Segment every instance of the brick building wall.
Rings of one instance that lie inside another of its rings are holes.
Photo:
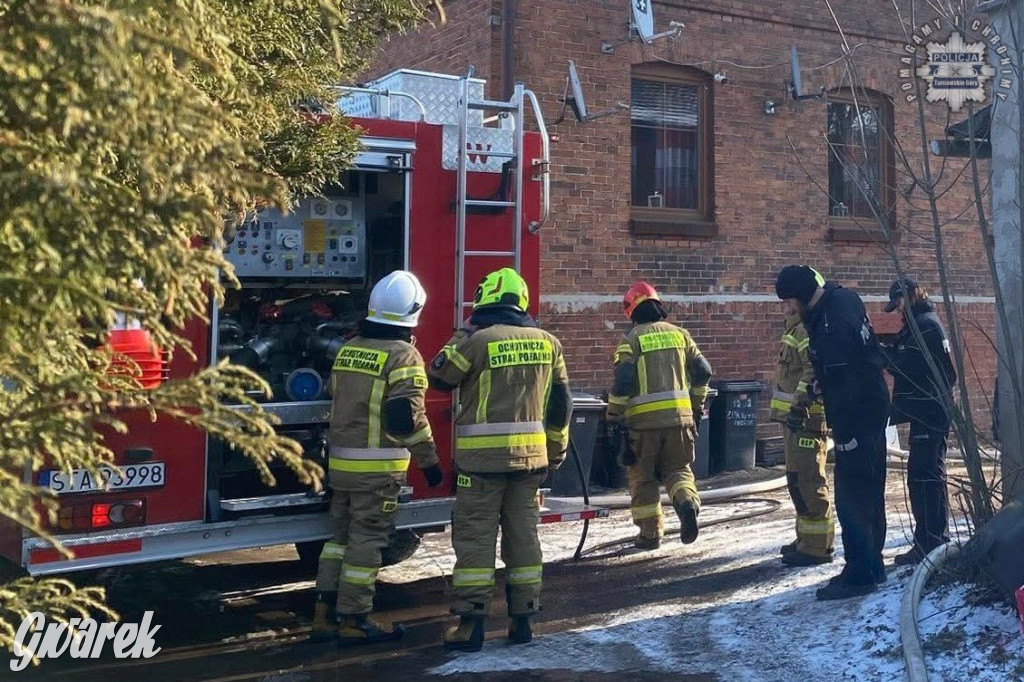
[[[754,378],[769,382],[781,330],[780,306],[774,297],[774,274],[787,263],[804,262],[864,295],[876,326],[889,329],[900,324],[881,310],[895,272],[893,256],[934,293],[939,289],[935,250],[927,203],[896,160],[897,232],[892,245],[836,239],[828,215],[828,166],[825,100],[794,101],[786,96],[790,45],[798,46],[805,93],[852,85],[842,54],[842,41],[826,5],[815,0],[655,2],[656,31],[667,31],[670,20],[686,23],[678,38],[646,45],[636,42],[617,45],[611,55],[602,53],[602,42],[623,43],[628,33],[629,3],[624,0],[448,0],[448,25],[423,29],[385,43],[373,76],[404,66],[463,74],[471,62],[488,82],[488,96],[501,96],[503,68],[538,94],[549,123],[560,114],[568,59],[576,63],[591,112],[630,102],[631,72],[640,63],[726,74],[730,81],[712,85],[715,231],[713,238],[637,237],[630,223],[631,125],[628,111],[582,125],[570,116],[552,129],[552,221],[545,227],[541,283],[542,323],[565,342],[573,388],[600,392],[610,384],[612,351],[626,325],[619,302],[623,289],[636,279],[647,279],[667,297],[673,319],[688,328],[715,368],[716,378]],[[972,186],[957,178],[966,160],[949,158],[942,173],[940,210],[948,273],[961,302],[957,309],[969,362],[969,383],[976,414],[988,404],[995,376],[992,289],[972,208]],[[891,98],[895,137],[918,166],[921,158],[916,105],[906,103],[900,90],[899,58],[905,39],[891,2],[832,3],[857,61],[857,83]],[[931,139],[965,115],[950,115],[945,104],[926,104]],[[777,102],[774,117],[762,112],[767,98]],[[501,43],[510,32],[515,36],[511,49]],[[516,7],[513,27],[509,22],[508,3]],[[944,160],[930,157],[937,174]]]

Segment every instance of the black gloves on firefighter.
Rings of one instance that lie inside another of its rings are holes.
[[[616,454],[616,460],[619,465],[623,467],[628,467],[636,464],[637,458],[630,444],[628,430],[623,421],[609,423],[609,442],[613,450]]]
[[[435,488],[441,484],[443,480],[443,472],[439,465],[435,464],[422,470],[428,486],[431,488]]]
[[[786,425],[789,430],[794,433],[798,433],[804,429],[806,421],[808,417],[808,408],[795,405],[791,407],[786,420]]]
[[[697,409],[693,411],[693,418],[695,430],[699,431],[703,418],[703,409]]]

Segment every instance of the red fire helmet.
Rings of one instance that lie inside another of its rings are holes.
[[[627,318],[631,318],[633,311],[643,302],[649,300],[656,300],[660,301],[660,297],[654,287],[645,281],[638,281],[631,286],[624,295],[623,302],[624,311]]]

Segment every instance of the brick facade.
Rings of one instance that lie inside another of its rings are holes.
[[[630,3],[618,0],[449,0],[447,25],[427,28],[385,42],[372,76],[405,67],[464,74],[470,63],[488,82],[488,96],[502,96],[502,73],[536,91],[549,123],[559,115],[568,59],[576,63],[591,112],[629,101],[633,65],[653,63],[728,75],[728,84],[713,84],[714,238],[651,238],[635,236],[630,224],[631,129],[628,111],[583,125],[571,117],[552,129],[552,220],[545,229],[542,269],[542,323],[565,342],[574,388],[599,392],[609,386],[611,352],[625,326],[618,297],[635,278],[646,278],[670,298],[672,317],[689,329],[715,368],[717,378],[770,378],[781,327],[780,307],[773,297],[774,274],[785,264],[804,261],[865,296],[877,326],[891,328],[898,320],[884,320],[881,302],[896,271],[889,251],[934,294],[939,286],[927,201],[896,161],[897,235],[891,248],[833,238],[824,188],[827,184],[826,103],[818,98],[796,102],[786,96],[790,45],[799,47],[805,93],[852,85],[842,54],[842,40],[825,5],[812,0],[782,1],[716,0],[654,3],[657,31],[665,31],[672,20],[687,25],[677,39],[644,46],[638,42],[617,45],[613,54],[602,54],[602,42],[621,43],[627,36]],[[992,291],[967,182],[959,181],[940,200],[947,268],[957,295],[972,302],[958,305],[975,414],[986,410],[995,377]],[[918,167],[921,157],[916,104],[905,103],[900,88],[898,54],[905,41],[891,3],[833,3],[857,62],[859,83],[892,99],[895,137]],[[938,137],[950,122],[945,104],[927,104],[930,138]],[[965,159],[947,159],[940,186],[947,189],[963,168]],[[762,112],[767,98],[777,102],[774,117]],[[936,174],[944,160],[931,156]],[[502,42],[512,32],[512,45]]]

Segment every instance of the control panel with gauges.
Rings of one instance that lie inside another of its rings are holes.
[[[293,212],[286,214],[276,209],[269,209],[259,212],[254,219],[241,225],[225,248],[225,258],[234,265],[236,275],[240,277],[333,278],[362,279],[366,272],[366,230],[364,205],[359,196],[345,198],[323,197],[304,199]]]

